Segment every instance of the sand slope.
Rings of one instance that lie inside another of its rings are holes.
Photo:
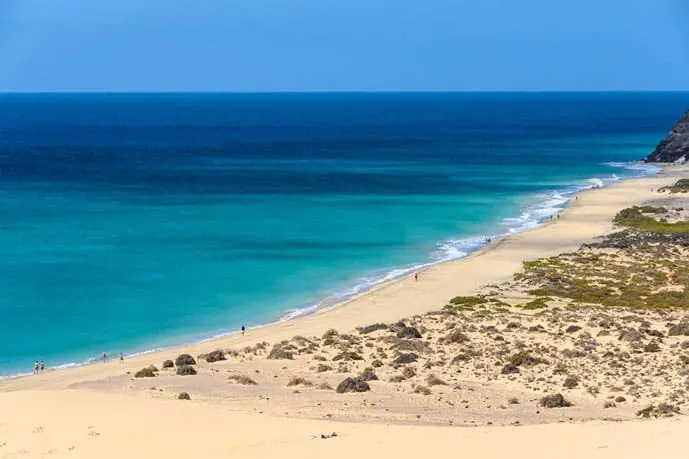
[[[587,458],[650,457],[676,458],[685,457],[684,439],[689,420],[677,418],[667,420],[618,423],[556,424],[542,426],[455,428],[420,426],[394,426],[271,418],[258,415],[230,414],[216,406],[200,403],[141,399],[137,397],[101,394],[87,391],[67,392],[26,392],[0,395],[0,458],[37,457],[94,459],[167,457],[171,459],[195,457],[212,458],[234,457],[251,458],[324,458],[379,457],[404,458],[465,456],[488,458],[522,457],[539,458]],[[337,432],[338,438],[323,440],[310,438],[315,434]]]

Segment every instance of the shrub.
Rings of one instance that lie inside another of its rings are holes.
[[[402,376],[407,379],[411,378],[415,376],[416,376],[416,372],[414,368],[412,367],[404,367],[403,371],[402,372]]]
[[[376,359],[371,363],[372,367],[377,368],[379,368],[383,366],[383,362],[380,360]]]
[[[344,380],[337,386],[336,391],[337,393],[356,392],[363,392],[370,391],[370,387],[368,383],[359,378],[351,378],[351,377]]]
[[[661,213],[655,208],[651,211],[646,211],[650,208],[643,208],[636,206],[624,209],[618,213],[614,219],[616,224],[650,232],[661,233],[685,233],[689,232],[689,222],[685,221],[670,223],[664,220],[657,220],[645,214],[652,213]],[[667,208],[662,210],[666,212]]]
[[[553,374],[557,375],[560,374],[566,374],[568,371],[567,367],[563,364],[562,363],[558,363],[553,370]]]
[[[456,364],[457,363],[462,363],[471,360],[471,355],[469,355],[469,354],[464,352],[459,354],[453,358],[452,363]]]
[[[488,303],[489,300],[483,296],[457,296],[450,300],[450,304],[454,305],[465,306],[469,306],[482,305]]]
[[[548,302],[552,300],[550,297],[539,297],[526,303],[520,306],[524,309],[531,310],[544,309],[548,307]],[[522,276],[523,279],[523,273]]]
[[[318,373],[326,372],[327,371],[331,371],[333,368],[328,365],[326,365],[321,363],[319,364],[318,365],[316,371]]]
[[[283,349],[282,345],[276,344],[272,348],[267,357],[267,359],[276,360],[293,360],[293,353],[287,350]]]
[[[158,370],[155,366],[151,365],[151,366],[143,368],[135,373],[135,377],[138,378],[151,377],[155,377]]]
[[[586,353],[580,350],[576,349],[564,349],[562,352],[563,356],[567,358],[581,358],[586,357]]]
[[[403,338],[408,339],[410,338],[415,339],[423,337],[417,328],[404,326],[397,332],[396,336],[399,338]]]
[[[225,353],[221,350],[216,350],[207,354],[203,354],[198,358],[202,358],[204,359],[209,363],[226,360],[226,358]]]
[[[185,375],[196,375],[197,373],[196,369],[193,366],[189,365],[178,365],[176,370],[176,374],[184,376]]]
[[[366,334],[374,332],[380,330],[386,330],[388,329],[388,325],[381,323],[378,323],[370,325],[361,327],[358,328],[359,333],[364,334]]]
[[[431,390],[430,389],[426,387],[421,385],[417,385],[414,389],[413,393],[419,394],[426,395],[426,396],[431,394]]]
[[[333,390],[332,386],[328,383],[326,382],[322,382],[317,388],[317,389],[322,390]]]
[[[689,323],[682,323],[671,326],[668,332],[669,337],[670,336],[689,336]]]
[[[568,401],[559,393],[543,397],[540,401],[540,405],[546,408],[550,408],[569,407],[573,405]]]
[[[288,387],[301,385],[302,386],[308,387],[313,386],[312,382],[302,377],[293,377],[287,384]]]
[[[512,397],[508,399],[508,404],[513,405],[518,404],[520,403],[518,399],[516,397]]]
[[[651,405],[637,412],[637,416],[644,418],[648,418],[653,417],[657,418],[662,417],[671,417],[680,412],[679,408],[673,405],[665,403],[661,403],[657,405]]]
[[[509,362],[513,365],[518,367],[521,366],[532,366],[540,364],[547,363],[544,359],[532,356],[529,351],[520,351],[520,352],[510,357]]]
[[[257,385],[257,382],[251,378],[247,376],[243,375],[232,375],[228,377],[228,380],[233,381],[239,384],[244,385]]]
[[[171,360],[165,360],[162,365],[162,368],[173,368],[174,366],[174,362]]]
[[[349,351],[345,351],[333,357],[332,361],[341,361],[339,360],[348,361],[360,361],[364,359],[361,356],[355,352]]]
[[[512,374],[519,374],[520,372],[519,368],[516,366],[512,364],[508,363],[509,364],[504,365],[502,369],[501,370],[501,374],[505,375]]]
[[[177,399],[182,400],[191,400],[190,395],[186,392],[182,392],[178,394]]]
[[[651,342],[647,344],[646,344],[643,349],[645,353],[646,352],[653,353],[662,351],[661,350],[659,344],[656,342]]]
[[[433,374],[432,374],[427,377],[426,381],[429,386],[443,385],[447,385],[447,383]]]
[[[672,194],[677,193],[685,193],[689,192],[689,179],[680,179],[673,185],[660,188],[658,191],[668,191]]]
[[[460,331],[455,329],[448,334],[444,337],[440,339],[440,342],[444,344],[460,344],[465,343],[470,341],[469,337]]]
[[[329,329],[322,335],[322,339],[332,339],[339,335],[339,333],[337,330],[333,329]]]
[[[368,381],[379,380],[378,376],[374,373],[373,369],[369,367],[364,370],[360,376],[360,378],[364,381]]]
[[[576,376],[572,375],[568,375],[565,379],[563,385],[564,388],[571,389],[577,387],[579,383],[579,378]]]
[[[428,343],[419,339],[400,339],[395,337],[394,340],[396,340],[393,348],[400,351],[425,353],[423,352],[432,352],[432,349]]]
[[[640,332],[634,329],[628,329],[622,331],[617,339],[626,342],[637,342],[642,340],[643,336]]]
[[[175,360],[175,366],[180,367],[178,366],[189,365],[195,365],[196,363],[195,359],[190,355],[188,354],[180,354]]]
[[[393,360],[393,364],[396,364],[401,365],[406,364],[413,363],[418,361],[418,355],[417,355],[413,353],[407,353],[405,354],[401,354],[398,356]]]

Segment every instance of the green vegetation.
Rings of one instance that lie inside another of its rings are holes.
[[[599,243],[590,245],[575,252],[526,263],[522,279],[516,282],[528,288],[528,293],[538,297],[520,307],[527,309],[542,309],[554,298],[566,299],[578,305],[598,305],[610,307],[622,307],[672,309],[689,307],[689,259],[683,255],[689,243],[686,236],[674,234],[642,233],[632,230],[619,233],[614,233]],[[611,253],[610,249],[615,249],[615,253]]]
[[[485,296],[458,296],[450,299],[450,304],[454,305],[463,306],[473,306],[485,304],[489,301]]]
[[[496,310],[505,310],[510,307],[510,305],[496,298],[483,295],[478,295],[476,296],[458,296],[451,299],[449,304],[444,307],[445,310],[451,310],[459,312],[466,311],[473,311],[475,307],[479,306],[482,307],[491,306],[496,307]]]
[[[140,370],[135,373],[135,378],[154,377],[155,377],[158,370],[155,366],[151,365],[148,367],[144,368]]]
[[[674,185],[666,187],[660,188],[659,191],[668,191],[672,194],[673,193],[685,193],[689,192],[689,179],[679,179]]]
[[[674,223],[670,223],[665,219],[658,220],[646,214],[653,213],[655,214],[667,212],[667,209],[660,207],[653,207],[647,206],[641,207],[636,206],[624,209],[618,213],[614,219],[616,224],[644,231],[659,233],[689,233],[689,221],[682,221]]]
[[[541,296],[524,304],[519,306],[524,309],[530,310],[543,309],[548,307],[548,302],[553,300],[552,298],[545,296]]]
[[[661,218],[670,211],[666,207],[636,206],[621,211],[615,218],[615,223],[629,228],[609,235],[597,242],[585,245],[576,252],[524,262],[523,271],[513,275],[513,286],[535,297],[525,303],[515,306],[524,310],[540,310],[535,314],[542,314],[554,300],[572,307],[592,306],[664,309],[689,308],[689,257],[685,256],[689,243],[689,220],[671,223]],[[493,314],[497,312],[506,312],[513,306],[497,298],[497,294],[489,295],[459,296],[452,299],[444,309],[454,311],[472,311],[476,314]]]

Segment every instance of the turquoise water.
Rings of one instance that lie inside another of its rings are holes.
[[[526,229],[560,210],[576,190],[653,172],[651,168],[632,162],[648,153],[689,103],[689,94],[370,94],[38,95],[0,95],[0,375],[26,372],[37,358],[52,366],[83,363],[103,353],[132,353],[193,341],[307,312],[320,305],[329,304],[422,265],[460,257],[481,246],[484,239]]]

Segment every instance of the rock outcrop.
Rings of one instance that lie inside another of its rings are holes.
[[[682,119],[677,122],[664,140],[660,142],[654,151],[644,160],[647,162],[663,162],[668,163],[689,160],[689,109],[684,115]]]

